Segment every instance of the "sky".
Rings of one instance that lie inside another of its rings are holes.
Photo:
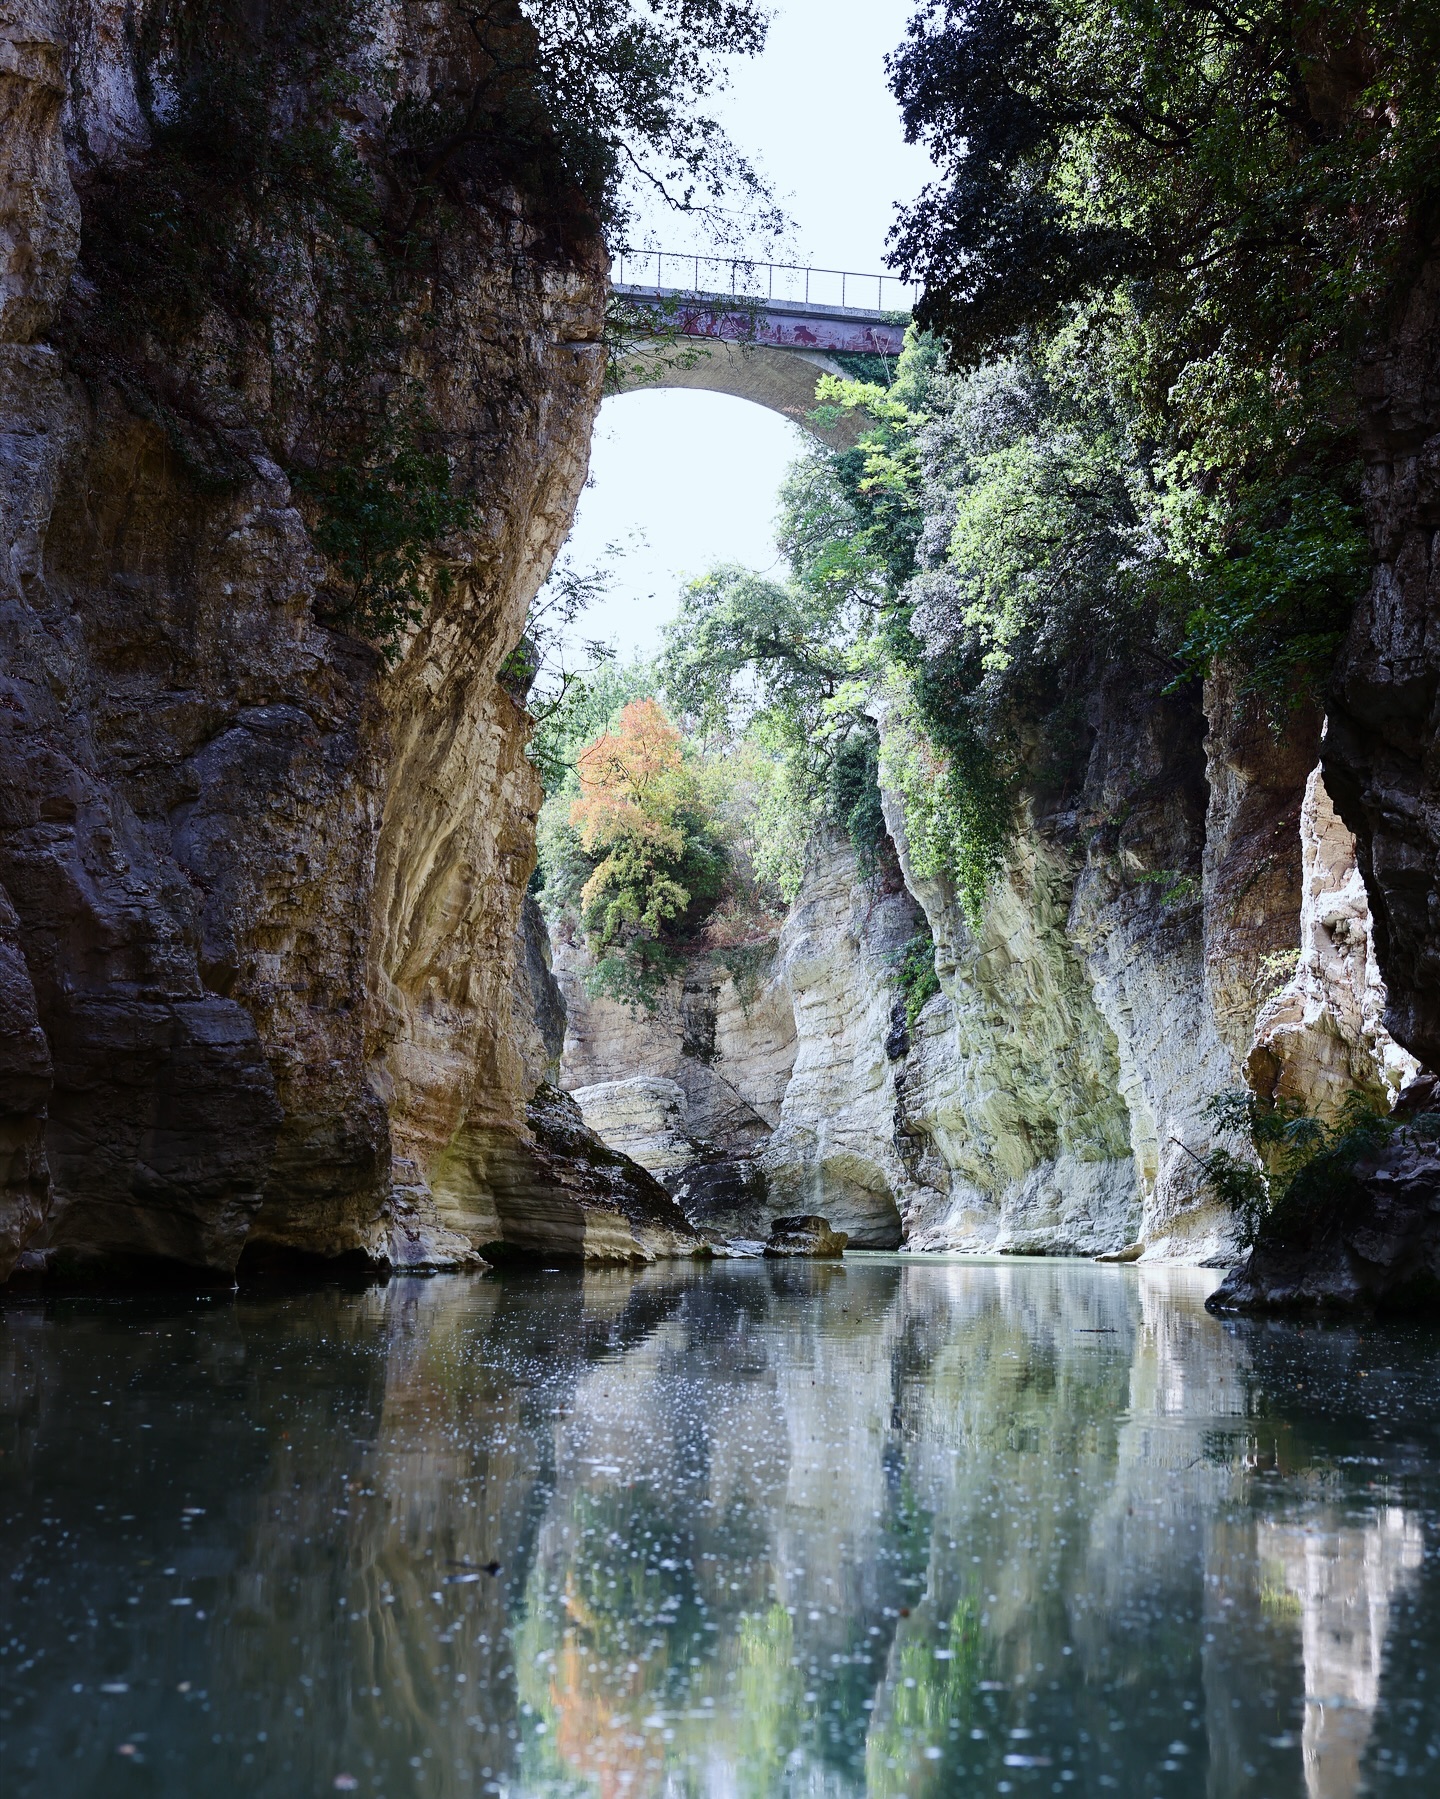
[[[658,650],[661,624],[674,615],[683,585],[721,559],[779,572],[772,530],[779,484],[804,443],[798,428],[770,411],[728,396],[678,390],[649,390],[606,399],[595,434],[589,480],[566,553],[579,569],[614,566],[610,595],[577,622],[575,637],[611,641],[624,659]],[[864,273],[882,271],[885,241],[897,203],[914,197],[931,172],[923,151],[903,143],[897,105],[887,89],[882,59],[900,42],[912,10],[911,0],[778,0],[764,57],[735,65],[730,88],[715,107],[733,138],[767,175],[794,223],[782,259]],[[654,220],[653,229],[663,247],[699,248],[683,220]],[[625,543],[627,552],[613,564],[606,547]]]

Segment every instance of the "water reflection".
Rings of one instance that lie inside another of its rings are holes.
[[[1338,1799],[1366,1790],[1433,1790],[1440,1773],[1440,1698],[1431,1698],[1440,1628],[1426,1613],[1440,1464],[1432,1410],[1440,1343],[1416,1332],[1221,1326],[1202,1311],[1212,1275],[1058,1264],[873,1261],[824,1268],[760,1265],[398,1282],[382,1289],[196,1303],[59,1303],[0,1311],[0,1531],[11,1576],[0,1598],[0,1757],[15,1795],[136,1794],[667,1795],[1051,1793]]]

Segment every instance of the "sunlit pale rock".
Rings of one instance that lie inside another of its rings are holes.
[[[1351,833],[1333,809],[1319,767],[1309,776],[1300,823],[1304,868],[1298,958],[1292,974],[1265,1004],[1256,1023],[1254,1044],[1245,1067],[1248,1083],[1265,1097],[1295,1101],[1309,1112],[1333,1122],[1352,1091],[1388,1103],[1419,1070],[1419,1065],[1390,1035],[1383,1023],[1387,997],[1375,950],[1373,920]]]

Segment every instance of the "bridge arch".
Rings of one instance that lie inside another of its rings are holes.
[[[838,361],[820,352],[714,339],[681,345],[638,341],[626,346],[618,360],[621,393],[664,388],[681,388],[714,392],[748,400],[786,417],[835,450],[852,447],[873,422],[857,413],[844,413],[831,425],[822,424],[810,417],[817,407],[816,388],[822,374],[844,375],[846,371]]]

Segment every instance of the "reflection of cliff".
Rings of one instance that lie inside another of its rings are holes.
[[[1380,1694],[1382,1666],[1394,1600],[1413,1580],[1424,1558],[1424,1538],[1417,1518],[1398,1507],[1386,1507],[1366,1526],[1261,1524],[1256,1537],[1268,1595],[1294,1600],[1300,1626],[1305,1680],[1305,1705],[1302,1743],[1307,1799],[1345,1799],[1361,1790],[1361,1758],[1369,1739]]]
[[[831,1268],[750,1264],[427,1282],[217,1306],[6,1314],[0,1342],[0,1435],[7,1499],[0,1541],[20,1575],[0,1596],[4,1708],[0,1736],[17,1799],[54,1799],[46,1771],[62,1752],[79,1792],[107,1791],[117,1741],[179,1760],[190,1792],[321,1792],[345,1772],[398,1799],[482,1792],[729,1795],[942,1796],[995,1789],[1011,1768],[1070,1769],[1080,1791],[1166,1792],[1190,1799],[1354,1799],[1373,1721],[1437,1703],[1385,1656],[1392,1610],[1420,1575],[1420,1512],[1440,1473],[1413,1436],[1397,1451],[1375,1436],[1362,1473],[1332,1454],[1337,1428],[1350,1451],[1388,1383],[1378,1345],[1342,1334],[1244,1333],[1204,1314],[1204,1274],[1068,1266],[857,1263]],[[1436,1356],[1412,1343],[1395,1351],[1417,1403],[1435,1386]],[[1416,1511],[1374,1498],[1403,1467]],[[1423,1668],[1435,1627],[1413,1624]]]

